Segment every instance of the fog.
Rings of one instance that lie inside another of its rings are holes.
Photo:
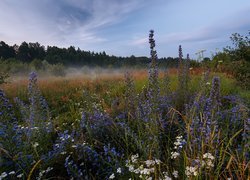
[[[147,69],[143,69],[143,68],[139,69],[133,68],[111,68],[91,67],[90,67],[85,66],[77,68],[67,67],[62,70],[59,71],[58,74],[53,73],[49,70],[38,70],[40,71],[32,70],[24,72],[13,73],[9,73],[10,77],[8,79],[9,82],[15,82],[29,79],[29,74],[32,72],[36,72],[38,75],[38,79],[47,81],[45,80],[62,79],[70,79],[79,78],[88,80],[107,79],[111,79],[124,78],[125,72],[129,72],[134,76],[140,77],[141,76],[145,77],[146,74],[147,76]]]

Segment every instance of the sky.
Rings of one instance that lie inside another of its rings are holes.
[[[29,42],[38,42],[43,45],[63,47],[74,46],[83,50],[99,52],[105,51],[108,55],[125,56],[150,56],[148,38],[149,30],[153,29],[155,33],[156,49],[159,57],[178,57],[178,46],[182,45],[184,55],[189,53],[192,59],[197,59],[196,51],[205,50],[204,55],[208,57],[227,46],[231,44],[230,37],[232,33],[239,33],[245,36],[250,29],[250,0],[153,0],[0,0],[0,41],[3,41],[10,45],[19,44],[24,41]]]

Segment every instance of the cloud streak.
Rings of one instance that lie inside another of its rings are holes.
[[[98,36],[99,29],[119,22],[129,13],[137,8],[142,1],[124,0],[119,1],[111,0],[102,1],[96,0],[69,0],[55,1],[47,0],[39,1],[21,0],[23,1],[15,0],[6,1],[4,0],[0,2],[1,12],[0,10],[1,31],[4,37],[5,38],[10,41],[19,41],[30,40],[34,41],[55,43],[57,44],[71,42],[75,40],[82,41],[86,43],[97,42],[102,42],[106,39]]]

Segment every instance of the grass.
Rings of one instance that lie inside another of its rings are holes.
[[[175,105],[182,94],[178,94],[179,81],[176,69],[169,69],[167,77],[169,81],[166,85],[164,73],[160,71],[159,80],[160,95],[150,97],[148,83],[148,70],[133,71],[132,74],[135,87],[125,83],[123,73],[107,75],[91,78],[82,75],[60,78],[51,77],[38,79],[37,83],[24,79],[1,85],[7,97],[12,102],[17,122],[13,119],[9,108],[1,110],[4,116],[0,116],[2,122],[13,122],[6,126],[0,123],[0,131],[15,138],[10,141],[4,140],[0,147],[0,154],[4,157],[0,161],[0,176],[12,178],[20,177],[29,179],[40,178],[65,179],[71,178],[82,179],[107,179],[111,178],[122,179],[165,179],[169,178],[176,179],[211,179],[230,178],[244,179],[249,178],[249,160],[245,155],[248,142],[243,138],[243,133],[247,131],[245,127],[249,118],[247,106],[250,102],[249,91],[244,90],[237,86],[235,80],[221,73],[211,73],[207,81],[202,85],[202,70],[196,69],[191,71],[188,89],[189,101],[183,110],[176,109]],[[223,101],[221,105],[208,106],[212,97],[210,92],[213,87],[213,76],[220,76],[220,97]],[[19,97],[26,105],[23,113],[13,97]],[[224,96],[236,96],[240,96],[243,101],[225,99]],[[41,94],[48,103],[49,112],[41,99]],[[18,144],[15,150],[9,148],[11,143]],[[7,106],[0,103],[4,109]],[[23,114],[29,115],[23,119]],[[32,90],[27,88],[28,83]],[[36,91],[36,85],[40,89]],[[5,101],[3,96],[1,103]],[[16,122],[19,126],[15,127]]]

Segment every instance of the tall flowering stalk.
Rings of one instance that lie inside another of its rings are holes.
[[[149,69],[149,84],[148,91],[149,99],[154,102],[151,103],[156,103],[159,95],[159,89],[158,74],[157,57],[157,53],[155,49],[154,31],[152,30],[150,30],[149,38],[150,50],[151,57],[151,61]]]
[[[25,104],[23,101],[18,98],[15,99],[15,101],[19,107],[23,121],[27,123],[28,124],[26,124],[28,128],[26,134],[27,132],[27,136],[30,140],[31,137],[35,135],[38,129],[44,133],[53,131],[52,130],[52,125],[50,121],[50,117],[48,105],[46,101],[43,96],[42,96],[37,84],[37,74],[33,71],[30,75],[29,79],[28,90],[29,104]]]
[[[211,101],[211,104],[213,107],[214,108],[218,107],[220,104],[220,78],[218,77],[214,77],[213,80],[212,84],[212,88],[210,92],[210,97],[209,97]]]
[[[155,49],[154,31],[150,29],[149,38],[151,60],[151,62],[149,68],[149,81],[147,95],[146,101],[142,102],[144,108],[142,108],[143,112],[146,112],[143,114],[147,114],[143,120],[147,122],[145,125],[146,131],[149,131],[148,132],[144,134],[150,139],[148,140],[154,142],[149,144],[150,153],[155,155],[155,157],[159,158],[159,141],[158,137],[159,131],[159,92],[160,92],[159,87],[158,72],[157,57],[157,53]]]
[[[127,110],[126,110],[128,114],[128,118],[131,119],[131,118],[134,119],[135,117],[136,107],[136,103],[137,99],[135,95],[136,94],[135,89],[134,80],[133,82],[132,75],[131,76],[130,72],[126,72],[125,75],[125,101]]]
[[[188,102],[189,92],[189,79],[190,79],[189,75],[189,71],[190,61],[189,54],[187,54],[187,58],[185,61],[183,58],[183,54],[181,44],[179,47],[179,55],[178,72],[178,80],[177,93],[178,95],[176,99],[177,99],[176,106],[177,110],[182,111],[184,110],[185,104],[189,103]]]

